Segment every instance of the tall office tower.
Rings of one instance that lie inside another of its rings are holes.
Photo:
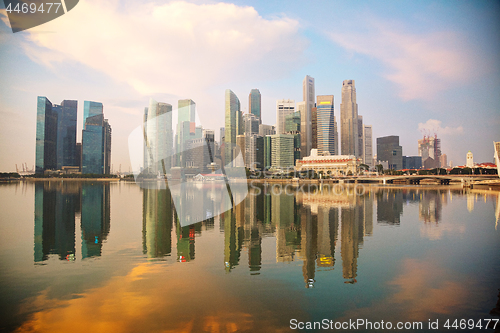
[[[232,163],[233,157],[233,149],[236,145],[237,127],[237,120],[238,112],[240,109],[240,102],[237,96],[231,90],[227,89],[225,92],[225,150],[224,154],[225,158],[225,165]]]
[[[285,117],[290,114],[294,112],[295,112],[295,101],[293,100],[287,99],[283,99],[281,100],[277,100],[276,105],[276,115],[277,123],[276,134],[284,134],[285,132]]]
[[[62,169],[63,166],[77,166],[76,161],[76,138],[77,116],[77,100],[64,100],[60,106],[54,105],[54,109],[58,115],[57,128],[57,169]]]
[[[99,102],[85,101],[84,102],[84,110],[83,121],[83,125],[85,125],[86,119],[89,117],[97,115],[103,114],[103,104]]]
[[[38,96],[37,101],[37,116],[36,139],[36,173],[42,173],[47,170],[55,170],[57,167],[57,124],[58,120],[57,113],[52,108],[52,103],[45,97]]]
[[[310,155],[310,151],[312,148],[312,126],[311,111],[314,106],[315,90],[315,82],[313,77],[306,75],[303,81],[303,92],[304,112],[299,109],[301,112],[301,151],[302,157]]]
[[[317,108],[316,106],[312,108],[311,109],[311,120],[312,136],[312,140],[311,149],[317,149],[318,147],[318,117]]]
[[[263,137],[254,134],[252,135],[245,135],[245,166],[251,170],[260,170],[265,162],[263,161],[264,155],[264,141]]]
[[[151,98],[148,109],[147,130],[146,140],[147,142],[148,159],[149,172],[155,174],[167,174],[170,170],[172,158],[173,139],[172,116],[172,105],[165,103],[157,102]]]
[[[262,123],[261,116],[261,95],[259,90],[257,89],[252,89],[249,95],[249,112],[257,117],[258,117],[259,123]]]
[[[363,130],[363,163],[369,166],[371,168],[370,169],[374,167],[373,163],[373,159],[372,154],[373,156],[372,137],[372,126],[370,125],[364,125]]]
[[[357,124],[358,130],[358,144],[357,151],[358,155],[357,157],[362,159],[363,160],[364,159],[364,155],[363,136],[363,128],[364,130],[363,123],[363,117],[360,115],[358,115],[358,120]]]
[[[275,135],[266,135],[264,138],[264,155],[263,159],[264,161],[263,170],[267,170],[271,167],[272,161],[271,162],[272,154],[272,146],[273,136]]]
[[[294,136],[285,134],[277,134],[272,136],[271,147],[271,166],[275,168],[285,168],[294,166]]]
[[[341,155],[353,155],[357,157],[361,154],[358,153],[358,106],[356,102],[356,97],[355,80],[344,80],[342,88],[341,117]]]
[[[175,153],[175,165],[177,166],[184,167],[185,162],[182,157],[186,149],[185,145],[186,141],[194,139],[195,131],[195,111],[196,105],[194,101],[190,99],[178,100],[178,120],[176,128],[176,132]]]
[[[294,135],[294,165],[296,160],[300,159],[300,150],[301,146],[300,141],[300,131],[301,119],[300,112],[298,111],[286,116],[285,122],[285,130],[286,134]]]
[[[260,121],[258,117],[251,113],[243,115],[244,130],[244,134],[248,136],[250,135],[259,134],[259,131]]]
[[[388,162],[388,168],[395,170],[401,170],[403,165],[402,152],[402,148],[399,144],[399,136],[387,136],[385,137],[377,138],[377,160],[384,162]]]
[[[148,172],[148,163],[149,159],[147,145],[147,139],[142,142],[144,143],[143,152],[144,156],[143,167],[143,172]],[[143,124],[143,137],[146,138],[147,136],[147,125],[148,111],[148,107],[144,107]]]
[[[334,151],[334,155],[339,155],[339,147],[338,149],[339,143],[338,126],[337,122],[337,118],[338,117],[334,116]]]
[[[245,163],[246,159],[246,147],[245,143],[246,139],[245,135],[237,135],[236,138],[236,145],[237,145],[241,155],[243,163]],[[237,164],[239,165],[233,165],[236,167],[242,167],[246,165],[241,165]],[[234,155],[235,158],[238,155]],[[238,159],[238,161],[242,161],[240,160]]]
[[[185,173],[189,169],[195,173],[207,173],[211,172],[211,163],[215,161],[215,144],[214,139],[215,135],[215,131],[211,130],[202,130],[200,137],[186,141],[185,145],[186,149],[183,154]],[[201,130],[201,126],[197,128]]]
[[[245,125],[243,119],[243,113],[240,109],[239,111],[237,111],[236,125],[237,129],[237,134],[235,135],[244,135],[245,129]]]
[[[264,137],[267,135],[272,135],[276,134],[276,130],[274,126],[272,125],[260,124],[259,127],[259,135],[263,137]]]
[[[111,148],[111,128],[107,119],[104,119],[104,114],[96,114],[98,115],[87,116],[82,133],[82,174],[109,174],[110,170]]]
[[[317,147],[318,151],[323,155],[335,155],[336,150],[335,145],[334,103],[334,95],[321,95],[317,97]]]
[[[443,168],[447,168],[447,156],[446,154],[442,154],[440,158],[440,167]]]

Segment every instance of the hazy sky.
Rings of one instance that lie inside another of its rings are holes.
[[[252,88],[258,88],[262,95],[262,123],[276,124],[275,101],[282,98],[302,100],[302,79],[306,74],[315,78],[317,95],[333,94],[335,98],[335,115],[339,118],[342,80],[354,79],[356,83],[358,110],[365,123],[373,126],[374,154],[376,150],[376,137],[399,134],[404,155],[417,155],[417,141],[424,133],[437,134],[442,140],[442,150],[455,165],[464,164],[467,151],[472,150],[476,162],[493,161],[493,142],[500,140],[500,1],[265,1],[241,2],[80,0],[79,4],[64,16],[30,30],[12,34],[3,5],[0,15],[0,171],[15,171],[15,163],[35,164],[36,96],[46,96],[51,102],[59,104],[64,99],[78,99],[78,142],[81,137],[84,100],[103,102],[105,115],[112,127],[112,161],[115,170],[129,171],[128,136],[134,128],[141,125],[143,111],[151,98],[177,106],[177,99],[192,98],[197,104],[197,110],[203,126],[217,131],[224,125],[224,91],[231,88],[240,99],[243,111],[248,112],[248,96]]]

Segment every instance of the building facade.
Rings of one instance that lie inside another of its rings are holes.
[[[312,109],[315,105],[314,101],[315,97],[315,79],[307,75],[306,75],[303,81],[303,111],[301,110],[301,130],[301,151],[302,157],[309,156],[310,152],[312,148],[312,122],[311,115]]]
[[[148,172],[156,175],[169,173],[172,165],[173,136],[172,117],[172,105],[156,101],[151,99],[148,107],[146,140],[147,144],[148,168],[149,166]]]
[[[261,117],[261,95],[259,90],[257,89],[252,89],[249,95],[249,112],[257,117],[260,123],[262,122]]]
[[[52,104],[46,97],[38,96],[37,101],[37,114],[36,137],[36,154],[35,169],[36,173],[42,173],[48,170],[55,170],[57,167],[57,122],[58,124],[57,113],[52,108]]]
[[[373,162],[373,154],[372,133],[372,126],[370,125],[364,125],[363,128],[363,163],[369,166],[370,170],[374,167]]]
[[[225,157],[224,162],[227,166],[227,164],[232,163],[233,157],[233,150],[236,144],[236,138],[238,130],[237,123],[238,111],[240,111],[240,102],[237,96],[231,90],[227,89],[225,92],[225,151],[224,153]]]
[[[277,121],[276,134],[284,134],[285,132],[285,120],[288,115],[295,112],[295,101],[293,100],[287,99],[283,99],[281,100],[277,100],[276,105],[276,117]]]
[[[283,168],[294,167],[294,136],[285,134],[277,134],[270,137],[272,138],[271,145],[271,166],[278,169]]]
[[[359,143],[358,138],[358,106],[356,100],[356,95],[355,80],[344,80],[342,88],[341,115],[341,155],[352,155],[357,156],[359,155],[358,148]]]
[[[403,167],[402,148],[399,144],[399,136],[389,136],[385,137],[377,138],[377,159],[380,161],[388,161],[388,169],[397,170],[401,170]]]
[[[323,95],[321,96],[317,96],[317,102],[316,106],[317,112],[317,146],[318,154],[323,155],[336,155],[337,152],[335,148],[335,129],[334,106],[334,95]]]
[[[350,175],[354,175],[358,173],[360,161],[353,155],[320,156],[318,154],[317,150],[313,149],[310,156],[309,156],[297,161],[296,171],[313,170],[317,172],[321,172],[325,175],[335,176]]]

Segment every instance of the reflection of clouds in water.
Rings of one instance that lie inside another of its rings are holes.
[[[463,222],[458,220],[451,221],[453,222],[444,221],[438,224],[433,224],[427,223],[420,225],[420,233],[421,237],[431,240],[441,240],[444,234],[448,234],[448,235],[452,234],[456,235],[457,234],[464,234],[466,230],[466,226]]]
[[[198,332],[202,331],[217,332],[256,331],[266,330],[278,331],[287,329],[287,321],[279,322],[286,315],[278,316],[272,311],[276,304],[264,304],[261,297],[259,302],[239,295],[236,288],[220,283],[219,278],[209,274],[198,274],[193,271],[177,271],[173,278],[168,271],[169,266],[143,263],[133,268],[126,276],[114,276],[103,286],[90,290],[76,298],[68,300],[52,299],[47,298],[47,291],[29,300],[30,307],[24,307],[25,311],[44,309],[34,313],[31,319],[27,321],[19,328],[17,332],[156,332]],[[288,309],[289,315],[304,316],[297,308]],[[288,306],[297,295],[283,298]]]
[[[389,296],[378,303],[372,302],[369,306],[348,311],[340,321],[350,318],[365,318],[372,321],[382,320],[395,322],[403,320],[412,320],[425,321],[438,315],[461,313],[465,304],[470,304],[471,309],[475,307],[470,293],[471,287],[466,283],[453,282],[449,271],[432,262],[428,258],[423,260],[413,259],[404,259],[402,266],[402,272],[394,279],[388,283],[389,289]],[[390,294],[391,288],[395,292]]]

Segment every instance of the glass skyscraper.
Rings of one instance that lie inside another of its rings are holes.
[[[37,100],[37,115],[36,138],[36,159],[35,163],[36,169],[36,173],[42,173],[47,170],[53,170],[57,169],[57,127],[58,117],[57,112],[53,111],[52,104],[46,97],[39,96]]]
[[[331,155],[336,155],[335,131],[334,108],[334,95],[323,95],[321,96],[317,96],[317,146],[318,152],[320,152],[324,155],[327,153]]]
[[[261,116],[261,95],[259,90],[257,89],[252,89],[249,95],[249,112],[259,118],[259,122],[262,123]]]
[[[238,111],[240,111],[240,102],[237,96],[229,88],[225,92],[225,165],[232,163],[233,157],[233,149],[236,145],[236,138],[238,130],[237,123]]]
[[[356,102],[356,95],[355,80],[344,80],[342,88],[341,117],[341,155],[353,155],[357,157],[361,155],[359,153],[358,124],[358,106]]]
[[[97,115],[103,114],[103,104],[99,102],[85,101],[84,102],[84,109],[83,124],[85,127],[86,119],[89,117]]]
[[[111,127],[102,112],[102,103],[84,101],[84,128],[82,132],[82,174],[110,174],[111,148]]]
[[[155,174],[160,173],[164,175],[170,172],[172,155],[173,141],[172,114],[172,105],[165,103],[157,102],[151,98],[148,109],[146,134],[147,148],[148,162],[149,172]]]
[[[64,100],[60,106],[56,105],[53,107],[58,116],[57,123],[57,169],[61,170],[63,166],[78,166],[76,159],[76,139],[77,117],[77,101],[73,100]]]

